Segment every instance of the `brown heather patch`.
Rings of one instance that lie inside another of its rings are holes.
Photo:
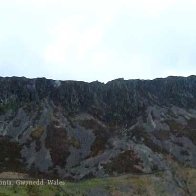
[[[135,152],[132,150],[128,150],[120,154],[116,157],[111,159],[111,162],[107,163],[108,164],[103,165],[104,168],[107,173],[112,174],[115,172],[119,173],[117,174],[134,173],[142,173],[142,162]]]
[[[147,146],[153,151],[157,153],[168,154],[167,150],[156,144],[149,138],[145,138],[144,143],[146,146]]]
[[[66,160],[70,153],[69,150],[69,142],[65,128],[56,128],[54,124],[51,121],[51,124],[47,126],[47,135],[45,143],[46,143],[46,147],[50,150],[50,154],[53,161],[54,165],[58,165],[62,167],[66,164]]]
[[[84,128],[93,130],[94,133],[96,137],[94,142],[91,147],[91,154],[88,156],[95,156],[104,152],[106,148],[105,146],[109,137],[109,133],[107,129],[102,125],[95,120],[93,119],[87,119],[89,120],[84,120],[79,122],[81,126],[85,127]]]
[[[160,140],[165,140],[169,139],[170,136],[170,132],[168,131],[162,130],[158,130],[160,131],[155,131],[154,134],[155,137]]]
[[[192,118],[193,119],[188,120],[187,126],[183,129],[183,132],[185,135],[186,136],[196,145],[196,119]]]
[[[149,134],[142,128],[136,127],[138,128],[136,128],[129,133],[129,137],[131,138],[135,137],[138,142],[142,142],[143,143],[147,146],[152,150],[155,152],[160,153],[167,154],[168,152],[164,149],[162,148],[158,145],[153,142],[151,137],[153,137]],[[168,132],[164,137],[168,136]],[[153,132],[154,135],[154,133],[158,135],[158,133]]]
[[[109,138],[102,136],[104,135],[98,135],[95,140],[91,147],[91,152],[90,156],[94,156],[93,157],[98,155],[104,152],[106,143],[107,143],[107,139]]]
[[[16,142],[10,140],[9,138],[5,137],[0,137],[0,172],[11,171],[23,171],[24,167],[23,163],[22,165],[22,160],[20,152],[21,150],[21,146]]]
[[[174,120],[166,120],[165,123],[167,123],[169,126],[171,131],[173,132],[182,130],[184,127],[182,124],[178,123]]]
[[[60,128],[55,126],[56,125],[54,122],[50,122],[52,123],[48,126],[47,127],[47,135],[45,143],[47,148],[50,150],[50,154],[54,164],[54,166],[59,165],[60,167],[64,167],[67,159],[70,154],[69,149],[71,145],[76,148],[78,149],[80,148],[80,144],[78,140],[75,138],[74,137],[70,138],[67,135],[66,129],[61,127]]]
[[[188,125],[184,126],[178,123],[173,120],[171,121],[167,121],[168,125],[169,125],[171,130],[177,137],[181,137],[183,136],[188,137],[196,146],[196,119],[194,118],[189,119],[191,120],[187,120],[187,124]]]
[[[36,139],[40,139],[45,130],[45,128],[40,126],[39,126],[34,129],[33,130],[30,135],[32,138],[33,139],[38,140]]]
[[[196,119],[195,118],[191,118],[190,120],[189,118],[187,125],[188,123],[188,128],[195,129],[196,129]]]
[[[71,145],[75,148],[79,149],[81,147],[79,142],[76,138],[72,137],[69,142],[70,144]]]

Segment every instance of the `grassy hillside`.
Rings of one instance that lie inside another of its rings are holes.
[[[182,195],[196,195],[196,169],[186,168],[182,168],[175,165],[175,169],[171,172],[169,171],[159,172],[155,174],[145,175],[125,175],[117,177],[104,178],[100,178],[85,180],[78,182],[71,182],[65,181],[65,185],[61,186],[44,185],[42,186],[17,186],[15,185],[10,187],[6,186],[0,186],[0,196],[24,196],[28,195],[33,196],[71,196],[98,195],[102,196],[104,195],[119,196],[142,195],[151,196]]]

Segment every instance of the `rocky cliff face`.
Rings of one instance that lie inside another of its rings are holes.
[[[81,179],[91,177],[116,175],[130,173],[152,173],[158,171],[165,171],[170,169],[169,159],[187,167],[196,167],[196,76],[185,77],[169,77],[164,79],[146,80],[127,80],[119,79],[111,81],[105,84],[98,82],[56,81],[43,78],[31,79],[13,77],[11,78],[0,78],[0,147],[1,145],[0,168],[1,171],[25,171],[34,175],[39,174],[52,177],[57,176],[66,179]]]

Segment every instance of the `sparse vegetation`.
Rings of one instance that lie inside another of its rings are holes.
[[[33,139],[38,140],[36,139],[40,139],[40,138],[44,132],[45,130],[45,128],[40,126],[39,126],[34,129],[32,131],[30,135],[32,138]]]
[[[10,138],[2,137],[0,137],[0,171],[3,172],[11,170],[14,171],[22,171],[24,166],[24,165],[22,162],[21,156],[20,152],[22,147],[16,142],[10,140]]]
[[[58,165],[62,167],[66,164],[66,160],[70,153],[69,151],[69,147],[70,143],[69,144],[69,139],[67,136],[66,129],[62,128],[56,128],[54,124],[51,123],[47,128],[46,146],[50,151],[50,154],[53,161],[54,165]]]
[[[14,101],[10,101],[6,103],[0,103],[0,114],[2,114],[8,111],[9,110],[16,111],[17,107],[17,105]]]
[[[78,140],[76,138],[72,137],[70,140],[70,145],[71,145],[76,148],[79,149],[80,148],[80,144]]]
[[[111,160],[112,161],[104,165],[103,166],[107,173],[112,174],[116,173],[120,174],[133,173],[141,173],[142,171],[142,162],[137,155],[133,150],[127,150]]]
[[[85,127],[87,129],[91,129],[94,133],[96,137],[94,142],[91,147],[91,152],[90,156],[95,156],[101,153],[105,150],[105,146],[109,137],[109,135],[108,131],[105,127],[95,120],[93,119],[89,119],[87,120],[83,120],[79,122],[81,126]]]
[[[171,132],[175,134],[175,135],[179,137],[181,136],[185,136],[188,137],[196,146],[196,119],[194,118],[190,118],[192,119],[187,120],[187,125],[183,125],[173,120],[166,121],[170,127]]]
[[[121,195],[155,196],[159,195],[161,196],[178,194],[176,195],[195,195],[196,191],[196,170],[189,168],[184,168],[177,166],[177,169],[175,165],[175,175],[173,172],[173,177],[166,173],[162,172],[158,175],[125,175],[116,177],[102,178],[98,178],[89,180],[85,180],[78,182],[72,182],[64,181],[66,185],[52,186],[53,185],[35,186],[0,186],[0,195],[15,196],[19,195],[22,196],[30,195],[34,196],[57,195],[66,196],[64,195],[73,196],[82,196],[86,195],[91,192],[92,193],[101,190],[107,194],[114,195]],[[176,182],[174,176],[180,182],[182,186],[173,187],[173,189],[168,188],[173,182],[174,186]]]

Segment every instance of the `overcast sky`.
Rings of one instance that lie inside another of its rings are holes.
[[[91,81],[98,80],[104,82],[117,78],[134,79],[132,78],[150,79],[172,75],[176,75],[187,76],[196,74],[196,0],[99,0],[95,1],[91,0],[0,0],[0,76],[44,77],[65,80],[78,80]]]

